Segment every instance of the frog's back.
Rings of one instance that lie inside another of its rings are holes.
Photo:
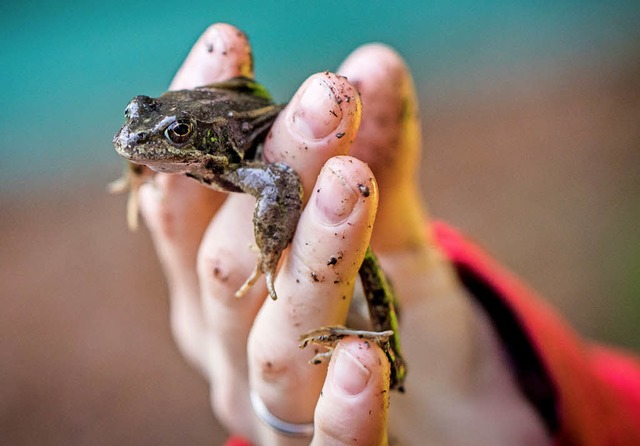
[[[170,91],[163,94],[159,99],[166,113],[170,114],[171,110],[180,111],[188,114],[199,121],[208,122],[220,117],[232,117],[234,113],[257,110],[274,104],[268,92],[260,84],[245,78],[236,78],[228,81],[208,85],[189,90]]]

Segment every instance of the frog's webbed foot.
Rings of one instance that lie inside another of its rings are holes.
[[[302,209],[302,188],[299,176],[292,168],[283,163],[265,164],[258,162],[238,168],[228,173],[224,178],[245,192],[255,196],[257,200],[253,218],[255,239],[260,253],[256,268],[235,296],[242,296],[257,280],[261,274],[265,275],[267,288],[271,298],[275,300],[277,296],[274,287],[274,282],[279,261],[283,252],[293,237]]]
[[[309,362],[313,364],[318,364],[329,360],[338,341],[347,336],[352,336],[374,342],[380,346],[386,353],[389,349],[389,338],[393,335],[393,331],[389,330],[380,332],[349,329],[339,325],[318,328],[299,336],[300,348],[304,348],[310,344],[322,345],[330,350],[316,354]]]
[[[127,211],[127,222],[129,229],[133,231],[137,229],[138,225],[139,206],[138,191],[141,186],[145,181],[144,166],[127,162],[122,176],[108,184],[107,188],[110,193],[116,194],[128,192]]]

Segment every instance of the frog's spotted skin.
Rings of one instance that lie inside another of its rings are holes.
[[[216,190],[248,193],[256,197],[257,201],[253,217],[255,238],[260,253],[256,268],[236,295],[241,295],[254,284],[261,274],[265,275],[269,294],[273,300],[277,298],[274,283],[278,263],[283,251],[292,239],[302,210],[302,188],[300,178],[292,168],[283,163],[267,163],[262,160],[261,145],[275,119],[284,106],[273,104],[267,91],[259,84],[247,78],[236,78],[229,81],[188,90],[170,91],[155,99],[147,96],[136,96],[125,109],[126,122],[113,140],[117,152],[133,165],[145,165],[157,172],[183,173]],[[304,336],[304,343],[314,342],[329,346],[348,334],[369,338],[383,345],[392,366],[391,387],[401,390],[406,371],[400,353],[394,295],[369,249],[360,271],[375,332],[357,332],[338,327],[326,327]],[[141,169],[133,167],[127,170],[124,178],[116,182],[113,189],[122,190],[128,188],[132,190],[132,200],[140,183]],[[131,227],[137,215],[136,202],[130,201],[128,219]]]

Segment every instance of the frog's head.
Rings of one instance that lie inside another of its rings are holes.
[[[188,167],[196,163],[202,162],[203,154],[196,146],[194,142],[197,136],[197,121],[174,103],[152,98],[145,96],[135,96],[125,109],[125,123],[113,140],[116,151],[123,157],[132,162],[146,165],[157,171],[177,173],[187,171]]]

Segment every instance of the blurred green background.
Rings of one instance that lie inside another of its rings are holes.
[[[130,235],[124,224],[124,199],[105,195],[104,184],[119,174],[121,166],[110,141],[122,122],[123,108],[134,94],[161,94],[200,33],[213,22],[229,22],[247,32],[253,45],[257,78],[269,87],[277,100],[286,101],[309,74],[334,68],[358,45],[376,40],[392,45],[405,57],[414,74],[424,118],[425,152],[421,165],[422,185],[433,214],[463,229],[551,301],[582,335],[640,352],[640,235],[637,229],[640,212],[640,2],[553,1],[255,2],[116,2],[23,1],[3,4],[0,16],[0,156],[0,444],[206,444],[218,444],[225,435],[210,415],[206,383],[183,363],[170,338],[164,282],[145,231]]]

